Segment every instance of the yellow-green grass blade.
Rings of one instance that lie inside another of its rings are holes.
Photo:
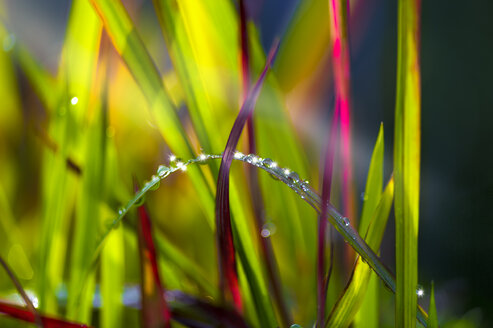
[[[68,290],[67,317],[84,322],[90,322],[93,290],[95,281],[94,274],[91,275],[90,283],[83,288],[82,273],[88,265],[90,258],[89,248],[94,239],[100,218],[100,202],[102,198],[103,188],[101,181],[103,180],[105,143],[104,134],[106,125],[99,104],[89,106],[90,102],[91,91],[96,89],[92,84],[95,79],[98,51],[100,42],[102,26],[97,16],[88,2],[84,0],[75,0],[72,4],[70,11],[62,57],[62,62],[59,72],[62,80],[65,96],[68,101],[72,127],[79,134],[75,136],[78,148],[77,154],[81,155],[80,162],[84,170],[77,198],[74,228],[70,260]],[[95,108],[91,114],[89,108]]]
[[[359,234],[363,236],[367,230],[375,210],[380,200],[383,186],[383,172],[384,150],[384,135],[383,124],[381,124],[375,145],[373,151],[368,172],[363,200],[363,206],[358,229]]]
[[[121,2],[106,0],[91,0],[92,4],[99,14],[103,22],[105,29],[109,35],[116,49],[125,62],[148,102],[149,107],[166,142],[175,154],[181,157],[193,157],[194,152],[189,142],[185,131],[163,85],[162,79],[135,28],[127,12]],[[197,168],[191,168],[190,175],[206,212],[209,224],[213,226],[213,214],[214,205],[212,194],[201,171]]]
[[[434,283],[432,280],[431,289],[430,300],[428,314],[429,314],[428,321],[428,328],[438,328],[438,321],[436,305],[435,300]]]
[[[410,328],[416,325],[417,296],[416,291],[417,285],[418,249],[419,203],[420,169],[420,125],[421,113],[419,44],[420,36],[420,0],[399,0],[398,5],[398,36],[397,83],[395,113],[394,164],[395,183],[396,257],[396,294],[395,309],[396,327]]]
[[[358,229],[360,235],[364,235],[367,230],[373,214],[379,202],[382,193],[383,179],[384,142],[383,122],[380,128],[375,146],[372,154],[364,195],[363,207]],[[371,328],[378,328],[378,315],[379,311],[378,300],[378,293],[379,287],[377,277],[372,274],[369,278],[367,290],[363,297],[364,298],[359,309],[354,318],[353,326],[356,328],[362,327]]]
[[[300,3],[291,22],[280,49],[277,61],[275,67],[280,85],[283,91],[288,92],[298,84],[312,75],[321,64],[328,50],[328,46],[330,38],[330,25],[326,23],[329,21],[328,0],[307,0]]]
[[[370,267],[359,257],[358,259],[350,281],[343,294],[337,302],[330,315],[327,326],[330,327],[348,327],[351,323],[359,307],[363,300],[368,284],[369,278],[373,275]],[[377,251],[382,240],[392,203],[394,192],[394,180],[392,178],[387,185],[379,203],[374,212],[373,217],[368,229],[365,240],[372,250]]]

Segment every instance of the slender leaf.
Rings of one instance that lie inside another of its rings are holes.
[[[278,58],[275,65],[279,84],[283,91],[288,92],[301,82],[305,80],[319,68],[328,50],[328,46],[330,39],[330,32],[329,16],[327,0],[306,0],[300,2],[289,27],[280,49]]]
[[[36,323],[34,314],[30,311],[18,306],[10,304],[0,300],[0,313],[3,313],[13,318],[16,318],[23,321],[31,323]],[[50,316],[41,315],[41,320],[43,328],[86,328],[90,327],[84,324],[83,324],[66,321],[62,319],[58,319]]]
[[[10,279],[14,285],[24,301],[26,303],[27,307],[33,318],[33,322],[34,322],[39,326],[41,327],[42,323],[41,318],[38,312],[17,278],[2,257],[0,257],[0,264],[7,273]]]
[[[116,49],[125,62],[142,92],[145,96],[152,114],[155,119],[159,129],[166,142],[176,155],[180,157],[194,157],[194,152],[174,107],[165,89],[160,75],[136,30],[127,12],[121,2],[109,0],[90,0],[103,21],[104,26]],[[208,186],[202,172],[197,168],[192,168],[190,174],[198,195],[205,209],[209,223],[213,226],[212,214],[214,205],[211,190]]]
[[[437,328],[439,327],[438,322],[436,305],[435,300],[434,286],[434,282],[432,280],[429,308],[428,327],[431,328]]]
[[[334,75],[334,79],[336,106],[340,108],[341,148],[342,154],[342,195],[343,213],[350,217],[354,218],[356,214],[353,185],[352,160],[351,121],[350,90],[350,66],[349,53],[348,30],[348,16],[349,0],[329,0],[330,31],[332,50],[332,63]]]
[[[248,94],[231,130],[222,158],[217,185],[216,202],[216,221],[218,244],[218,257],[220,277],[220,289],[224,292],[223,297],[231,298],[239,311],[242,306],[237,276],[235,255],[231,225],[229,197],[229,174],[231,163],[234,157],[234,152],[243,128],[248,118],[252,113],[261,89],[262,83],[278,49],[279,42],[276,42],[271,49],[264,70],[253,88]]]
[[[336,107],[333,115],[327,146],[323,159],[322,187],[321,210],[318,220],[319,227],[318,232],[317,285],[317,327],[323,327],[325,323],[325,316],[327,293],[327,288],[329,276],[326,273],[326,266],[325,261],[326,255],[325,244],[327,225],[327,219],[326,221],[328,206],[330,203],[330,196],[332,184],[334,158],[336,146],[337,134],[337,124],[339,120],[340,108]],[[333,257],[331,257],[331,261],[333,261]]]
[[[382,122],[371,158],[364,195],[363,207],[358,230],[361,236],[365,234],[371,221],[374,212],[381,198],[383,181],[384,139],[383,124]],[[369,278],[367,290],[363,297],[364,298],[359,309],[354,318],[353,324],[354,328],[377,328],[379,325],[378,321],[379,315],[379,303],[378,296],[379,286],[377,277],[371,273]]]
[[[356,313],[364,298],[372,272],[370,267],[364,263],[361,257],[359,257],[349,282],[343,294],[334,307],[328,321],[328,327],[348,327],[352,321]],[[372,249],[377,252],[381,243],[391,208],[394,192],[394,181],[393,177],[389,182],[375,210],[366,234],[365,240]]]
[[[138,209],[139,220],[137,225],[141,264],[140,263],[141,273],[142,314],[142,321],[143,327],[149,328],[158,327],[170,327],[170,315],[164,295],[164,289],[160,279],[156,251],[153,239],[151,221],[145,206],[140,206]]]
[[[406,328],[415,327],[417,298],[416,291],[417,286],[418,250],[419,202],[420,170],[420,121],[421,113],[419,45],[420,39],[420,0],[399,0],[398,5],[398,33],[397,84],[395,114],[394,166],[396,190],[395,195],[396,245],[396,297],[395,310],[396,326]]]

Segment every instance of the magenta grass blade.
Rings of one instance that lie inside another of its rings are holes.
[[[224,300],[225,299],[228,292],[237,309],[241,311],[242,305],[236,268],[235,252],[234,248],[231,224],[229,197],[229,173],[235,150],[245,123],[252,113],[268,70],[277,52],[280,42],[276,40],[269,53],[264,70],[253,88],[249,92],[242,106],[231,131],[223,154],[218,177],[216,197],[216,206],[215,210],[217,235],[218,255],[218,260],[220,276],[220,288]]]
[[[334,157],[336,145],[337,133],[337,125],[339,118],[341,109],[337,102],[335,109],[330,130],[330,134],[323,162],[322,198],[321,199],[322,203],[320,215],[318,221],[318,238],[317,261],[317,327],[324,327],[328,280],[328,275],[326,275],[325,246],[327,223],[328,207],[330,203],[330,195],[332,183],[332,177]]]
[[[32,323],[36,323],[35,317],[32,311],[29,310],[22,307],[10,304],[0,300],[0,312],[7,315],[12,318],[18,319],[27,322]],[[43,315],[40,315],[41,326],[45,328],[87,328],[90,327],[84,324],[75,323]]]
[[[280,283],[279,272],[270,238],[258,238],[263,261],[266,269],[269,287],[274,299],[279,312],[282,326],[288,326],[292,321],[282,294],[282,287]],[[250,70],[248,37],[247,22],[247,12],[244,0],[239,0],[240,27],[242,82],[241,98],[243,103],[247,95],[251,84]],[[258,176],[258,171],[252,166],[248,166],[247,169],[249,186],[252,197],[256,229],[259,235],[265,223],[264,206]],[[247,121],[248,143],[248,152],[251,154],[257,154],[253,116],[251,114]]]
[[[330,31],[332,46],[332,61],[336,99],[336,106],[340,107],[341,148],[342,152],[343,181],[342,186],[343,213],[352,218],[356,217],[355,209],[353,183],[352,162],[351,158],[352,154],[351,135],[351,119],[350,96],[350,72],[349,53],[348,34],[347,19],[349,11],[349,1],[345,0],[329,0],[330,22],[331,26]]]
[[[149,328],[160,327],[171,327],[170,322],[171,317],[164,295],[164,291],[159,274],[156,251],[152,236],[152,228],[150,219],[145,206],[138,207],[138,236],[141,259],[141,283],[142,305],[142,325]]]

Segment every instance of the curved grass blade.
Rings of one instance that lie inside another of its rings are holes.
[[[279,271],[270,237],[269,238],[258,238],[263,262],[267,276],[267,280],[279,314],[281,326],[287,326],[293,321],[285,303],[283,295]],[[250,63],[249,36],[247,26],[247,12],[244,0],[240,0],[239,5],[241,53],[241,64],[242,86],[241,95],[242,103],[246,99],[250,86],[251,81],[250,72]],[[247,166],[248,179],[254,212],[256,230],[260,236],[265,222],[265,209],[260,186],[258,174],[257,170],[251,166]],[[256,146],[254,120],[253,122],[254,115],[250,115],[247,121],[248,143],[248,151],[251,155],[257,153]]]
[[[31,311],[15,305],[10,304],[0,300],[0,313],[3,313],[11,317],[27,322],[32,323],[36,323],[36,319],[34,315]],[[89,328],[89,326],[83,324],[66,321],[65,320],[43,315],[40,315],[41,322],[40,327],[49,328]]]
[[[169,147],[180,157],[188,158],[196,157],[176,111],[165,89],[160,75],[156,67],[143,43],[122,3],[118,1],[106,0],[90,0],[103,22],[104,26],[116,49],[126,64],[142,92],[146,98],[159,130]],[[199,168],[192,168],[189,173],[207,214],[208,223],[213,226],[212,214],[214,206],[212,192]]]
[[[358,259],[350,280],[343,293],[334,307],[328,321],[327,327],[348,327],[351,323],[359,307],[363,301],[365,294],[372,272],[369,266],[364,263],[360,256]],[[371,249],[377,252],[381,243],[389,215],[392,203],[394,191],[394,182],[393,177],[389,182],[376,208],[372,217],[373,218],[368,228],[365,239]]]
[[[216,219],[218,250],[218,257],[220,277],[220,289],[224,292],[228,293],[238,310],[242,307],[237,275],[235,255],[231,225],[229,197],[229,174],[231,163],[234,157],[234,151],[246,121],[253,111],[257,99],[259,95],[263,81],[278,49],[279,43],[277,40],[272,47],[266,62],[264,70],[255,85],[249,93],[243,104],[232,128],[223,154],[219,172],[216,197]],[[227,299],[226,293],[222,296]]]
[[[377,255],[359,235],[350,224],[349,219],[340,214],[338,210],[331,205],[328,205],[328,220],[336,229],[348,244],[362,257],[363,261],[369,265],[383,282],[388,289],[395,293],[395,279],[392,274]],[[222,155],[205,155],[189,160],[178,167],[160,167],[158,170],[159,177],[155,176],[138,192],[134,196],[126,205],[118,211],[119,215],[108,225],[107,230],[103,233],[99,239],[98,246],[93,256],[95,264],[100,249],[107,237],[111,232],[137,203],[143,197],[149,192],[158,188],[161,180],[165,179],[169,175],[178,171],[184,171],[183,167],[187,167],[191,164],[204,163],[209,160],[218,159],[222,159]],[[263,159],[258,157],[253,162],[251,156],[246,156],[238,152],[234,155],[234,159],[256,167],[265,171],[290,188],[295,192],[308,204],[316,211],[320,213],[321,202],[320,197],[307,182],[292,174],[286,174],[284,169],[277,166],[273,167],[264,164]],[[424,310],[418,306],[418,310],[417,317],[420,323],[426,327],[426,323],[428,316]]]
[[[396,326],[406,328],[415,327],[417,298],[416,292],[418,275],[418,246],[420,167],[420,127],[421,111],[419,46],[420,38],[420,0],[399,0],[398,5],[398,37],[397,82],[395,114],[394,161],[394,168],[396,189],[395,194],[396,266],[396,293],[395,310]]]
[[[327,210],[330,203],[330,197],[332,182],[334,156],[336,147],[337,133],[337,126],[341,108],[336,106],[333,116],[330,130],[330,134],[327,145],[323,162],[322,198],[321,199],[322,205],[319,217],[318,218],[318,223],[317,278],[317,327],[323,327],[325,323],[325,313],[327,294],[328,281],[329,277],[326,271],[326,267],[325,260],[326,256],[325,249],[325,242],[327,231]],[[333,257],[331,256],[331,261],[333,261]]]
[[[33,318],[33,322],[37,324],[40,327],[42,327],[42,321],[40,316],[21,284],[13,272],[12,272],[7,264],[1,256],[0,257],[0,264],[1,264],[23,299],[29,311]]]
[[[164,295],[164,291],[159,274],[156,250],[154,244],[152,233],[151,221],[144,205],[137,208],[139,218],[137,227],[141,262],[140,264],[141,272],[142,315],[142,321],[143,327],[149,328],[160,327],[170,327],[170,313]]]
[[[432,280],[431,286],[430,303],[429,308],[428,327],[431,328],[437,328],[439,327],[438,322],[436,305],[435,300],[434,287],[434,283]]]

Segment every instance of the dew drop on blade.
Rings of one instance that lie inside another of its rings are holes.
[[[343,219],[342,219],[344,223],[344,224],[346,227],[350,225],[350,221],[347,217],[343,217]]]
[[[168,174],[169,170],[169,168],[163,165],[160,165],[157,170],[157,172],[158,176],[162,178],[164,177]]]

